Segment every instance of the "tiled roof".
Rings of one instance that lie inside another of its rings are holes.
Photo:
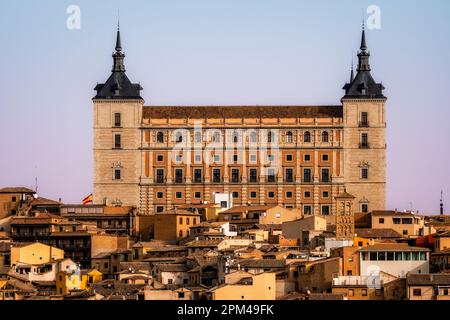
[[[360,252],[371,251],[419,251],[426,252],[430,251],[430,250],[426,248],[416,247],[412,247],[410,246],[406,243],[381,243],[370,246],[368,246],[359,250]]]
[[[186,243],[186,246],[189,247],[215,247],[223,241],[222,239],[212,239],[206,240],[196,240]]]
[[[143,118],[164,119],[172,118],[173,119],[182,119],[229,118],[313,118],[315,117],[320,118],[327,117],[341,118],[343,113],[341,104],[333,106],[145,106],[143,109]]]
[[[12,244],[13,243],[7,242],[0,242],[0,252],[10,252]]]
[[[355,232],[356,233],[358,237],[369,238],[402,238],[402,235],[401,235],[397,232],[395,230],[386,228],[387,229],[370,229],[363,228],[359,229],[356,229]]]
[[[450,284],[450,274],[409,274],[407,277],[407,284],[410,285],[444,285],[449,286]]]
[[[257,206],[237,206],[229,209],[225,211],[218,213],[221,214],[240,213],[248,211],[250,212],[257,211],[265,211],[272,208],[277,207],[277,205],[261,205]]]
[[[156,267],[159,271],[164,272],[187,272],[189,269],[186,265],[182,264],[157,264]]]
[[[41,197],[37,197],[39,198],[35,198],[31,201],[31,205],[33,206],[46,205],[63,205],[60,202],[45,198]]]
[[[33,194],[36,193],[32,190],[28,188],[22,187],[6,187],[0,189],[0,193],[24,193]]]
[[[232,265],[235,267],[239,266],[238,265],[242,268],[281,268],[285,267],[286,263],[285,260],[265,259],[245,259],[237,261]]]
[[[372,216],[406,216],[411,217],[416,216],[421,217],[410,212],[392,211],[373,211],[372,214]]]

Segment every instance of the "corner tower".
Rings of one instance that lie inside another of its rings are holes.
[[[384,86],[373,79],[369,62],[370,54],[367,47],[365,30],[363,24],[360,50],[358,54],[357,76],[353,77],[353,69],[350,82],[344,85],[345,95],[342,99],[343,109],[343,119],[344,131],[343,136],[345,185],[348,191],[355,196],[355,212],[368,212],[374,210],[384,210],[386,205],[386,119],[385,106],[387,98],[383,94]]]
[[[94,124],[94,204],[121,205],[137,206],[139,202],[139,182],[141,170],[140,165],[140,154],[139,150],[141,138],[140,128],[142,121],[142,113],[144,101],[140,94],[142,87],[138,84],[133,83],[127,78],[124,62],[125,55],[122,50],[120,29],[118,25],[115,51],[112,56],[113,60],[112,74],[104,84],[98,84],[95,88],[98,94],[93,98]]]

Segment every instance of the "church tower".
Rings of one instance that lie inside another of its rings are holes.
[[[140,128],[142,120],[142,113],[144,101],[140,94],[142,87],[138,84],[132,83],[126,75],[124,61],[125,55],[122,50],[120,29],[118,25],[115,51],[112,56],[113,60],[112,73],[106,82],[95,87],[97,94],[93,99],[94,123],[94,204],[134,206],[139,203],[139,182],[141,171],[140,150],[139,152],[141,137]]]
[[[355,197],[344,190],[344,192],[335,197],[337,207],[336,222],[336,240],[340,241],[345,240],[353,240],[355,233],[354,207],[354,201]]]
[[[360,50],[358,54],[358,63],[356,76],[353,76],[353,67],[349,83],[344,86],[345,95],[342,99],[343,109],[343,153],[344,173],[346,189],[355,196],[355,212],[369,212],[373,210],[384,210],[386,205],[386,121],[385,104],[387,99],[383,94],[384,86],[380,83],[375,82],[371,74],[371,67],[369,61],[370,55],[366,42],[366,34],[363,24]]]

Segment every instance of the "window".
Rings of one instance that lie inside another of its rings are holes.
[[[121,134],[114,134],[114,148],[116,149],[120,149],[121,147]]]
[[[252,183],[257,183],[258,181],[258,175],[257,171],[258,172],[256,168],[250,168],[249,171],[249,182]]]
[[[221,208],[223,209],[228,207],[228,202],[226,201],[221,201]]]
[[[287,154],[286,157],[286,161],[290,162],[293,161],[293,157],[292,154]]]
[[[164,158],[164,156],[162,155],[157,155],[157,162],[163,162]]]
[[[195,132],[194,137],[195,143],[201,143],[202,141],[202,136],[201,132],[197,132],[199,131]]]
[[[368,113],[366,112],[361,112],[361,117],[360,126],[363,127],[367,127],[369,123],[368,120]]]
[[[379,224],[384,224],[385,221],[384,218],[379,218]]]
[[[215,132],[213,135],[213,142],[218,142],[216,143],[220,142],[221,134],[219,132]]]
[[[387,252],[387,261],[394,261],[394,252]]]
[[[114,180],[121,180],[121,169],[119,168],[115,168],[114,171]]]
[[[309,131],[306,131],[304,134],[304,142],[306,143],[310,143],[311,141],[311,135]]]
[[[275,160],[275,156],[271,154],[270,153],[267,157],[268,161],[274,161]]]
[[[158,199],[162,199],[164,197],[164,193],[162,192],[157,192],[157,197]]]
[[[194,197],[198,199],[201,198],[201,192],[195,192],[194,195]]]
[[[17,200],[15,196],[12,197],[12,202],[16,202]]]
[[[312,209],[311,205],[304,205],[303,210],[304,215],[311,215],[312,211]]]
[[[369,146],[368,138],[368,134],[366,133],[362,133],[361,135],[361,139],[360,148],[368,148]]]
[[[329,216],[330,214],[330,206],[326,205],[323,205],[321,208],[321,214],[324,216]]]
[[[362,289],[362,296],[367,296],[367,289]]]
[[[162,132],[157,132],[157,143],[164,143],[164,133]]]
[[[421,293],[421,289],[419,288],[414,288],[413,291],[413,296],[419,296],[423,295]]]
[[[235,198],[239,198],[239,192],[232,192],[232,197]]]
[[[156,183],[159,183],[160,184],[165,182],[164,169],[156,169]]]
[[[368,179],[368,168],[362,168],[361,171],[361,178],[364,179]]]
[[[254,143],[258,142],[257,141],[257,136],[256,132],[252,131],[250,135],[250,141]]]
[[[286,198],[292,198],[293,197],[293,193],[291,191],[287,191],[289,192],[286,192]]]
[[[182,197],[182,192],[176,192],[176,197],[177,199],[181,199]]]
[[[303,182],[306,183],[310,183],[311,181],[311,169],[309,168],[304,168],[303,171]]]
[[[219,163],[220,161],[220,155],[219,154],[215,154],[214,157],[214,161],[215,163]]]
[[[115,113],[114,116],[114,126],[117,127],[121,127],[121,114],[119,113]]]
[[[173,279],[168,279],[168,284],[172,284],[173,283]],[[180,229],[180,231],[182,235],[182,231]]]
[[[322,134],[322,142],[327,143],[329,142],[329,135],[327,131],[324,131]]]
[[[156,208],[156,212],[159,213],[164,211],[164,207],[162,206],[157,206]]]
[[[286,134],[286,143],[293,143],[293,136],[292,132],[288,131]]]
[[[408,235],[408,230],[403,230],[403,235]]]
[[[232,169],[231,172],[231,182],[234,183],[239,183],[240,181],[240,173],[239,169]]]
[[[304,157],[304,161],[307,162],[311,161],[311,157],[310,154],[305,154]]]
[[[213,173],[213,183],[221,183],[221,170],[218,168],[214,168],[212,169]]]
[[[305,191],[304,194],[304,198],[310,198],[311,196],[311,192],[309,191]]]
[[[328,198],[329,196],[329,192],[327,191],[323,191],[322,196],[324,198]]]
[[[238,155],[236,154],[233,155],[233,160],[234,162],[238,162]]]
[[[196,163],[202,162],[201,161],[201,155],[196,154],[194,160]]]
[[[291,168],[286,168],[285,171],[285,182],[289,183],[293,183],[294,181],[293,169]]]
[[[186,225],[190,225],[190,219],[188,218],[186,218]]]
[[[322,168],[321,171],[321,179],[323,183],[328,183],[330,182],[330,178],[329,169],[327,168]]]
[[[353,297],[354,295],[354,289],[349,289],[348,292],[348,296]]]
[[[183,175],[183,169],[177,168],[175,168],[175,183],[180,184],[184,182]]]
[[[363,203],[362,205],[361,203],[361,212],[364,213],[368,213],[369,209],[368,210],[368,205],[367,203]]]
[[[257,198],[257,193],[255,191],[251,191],[253,192],[250,192],[250,198]]]
[[[202,169],[198,168],[194,168],[194,183],[201,183],[203,182]]]
[[[272,131],[270,131],[268,132],[267,141],[268,143],[272,143],[273,141],[273,135]]]
[[[268,198],[274,198],[275,197],[275,193],[273,191],[269,191],[271,192],[268,192]]]
[[[181,132],[178,132],[176,133],[175,142],[180,143],[183,141],[183,136]]]
[[[233,135],[233,143],[238,143],[239,141],[239,134],[236,132],[234,132]]]
[[[276,182],[275,169],[272,168],[268,168],[267,171],[267,182],[272,183]]]
[[[185,296],[184,292],[178,292],[178,298],[180,299],[184,299]]]
[[[179,224],[182,225],[183,223],[183,219],[181,216],[179,219]]]
[[[329,161],[329,157],[328,154],[323,154],[322,157],[322,161],[327,162],[325,161]]]
[[[257,156],[253,154],[251,155],[250,156],[250,162],[252,163],[256,163],[257,161]]]

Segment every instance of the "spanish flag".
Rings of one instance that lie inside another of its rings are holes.
[[[83,201],[82,199],[83,205],[87,205],[88,203],[92,203],[93,201],[93,194],[88,195],[85,199],[84,197]]]

